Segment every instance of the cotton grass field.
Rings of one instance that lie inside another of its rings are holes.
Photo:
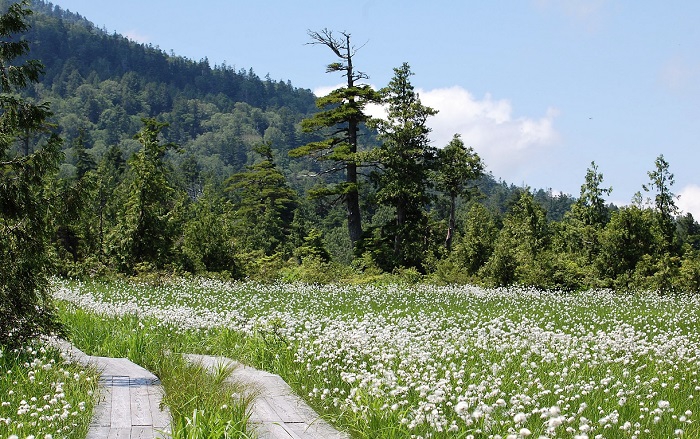
[[[0,438],[26,438],[49,439],[53,438],[85,437],[91,416],[98,375],[96,371],[65,363],[56,350],[42,346],[27,346],[20,350],[9,352],[0,351],[0,420]]]
[[[177,279],[158,282],[86,283],[55,281],[55,297],[65,304],[67,318],[87,311],[104,320],[138,317],[143,343],[148,343],[148,334],[165,333],[174,340],[187,334],[189,342],[183,349],[225,355],[281,375],[327,419],[356,437],[387,438],[494,438],[555,437],[587,438],[700,437],[698,418],[700,411],[700,298],[685,295],[625,294],[599,290],[577,293],[546,292],[524,288],[484,289],[476,287],[400,286],[342,286],[332,285],[233,283],[200,279]]]

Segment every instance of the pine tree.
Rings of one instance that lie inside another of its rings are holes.
[[[381,166],[381,171],[373,174],[373,178],[377,187],[376,197],[379,203],[393,207],[395,211],[395,223],[389,229],[393,236],[393,250],[396,265],[419,267],[425,250],[424,239],[427,224],[426,207],[428,203],[429,173],[434,161],[435,151],[430,145],[429,137],[430,129],[426,124],[428,117],[435,115],[437,111],[422,104],[410,81],[412,74],[409,64],[405,63],[400,67],[394,69],[395,74],[387,87],[381,90],[382,101],[386,106],[386,119],[376,119],[371,122],[378,130],[380,139],[384,142],[376,153],[377,160]]]
[[[341,72],[346,77],[347,85],[333,91],[317,100],[317,105],[322,111],[302,121],[302,129],[306,132],[314,132],[327,130],[324,139],[312,142],[289,151],[290,157],[310,157],[317,161],[329,164],[323,173],[345,173],[345,182],[317,188],[310,193],[313,197],[334,196],[346,205],[349,237],[353,245],[360,240],[362,233],[362,226],[358,186],[358,168],[363,165],[358,156],[358,135],[360,126],[370,118],[364,113],[365,105],[378,101],[378,94],[369,85],[359,83],[369,76],[354,69],[353,60],[357,50],[350,42],[350,34],[345,32],[338,36],[326,29],[319,32],[309,31],[312,43],[327,46],[340,60],[327,65],[327,72]]]
[[[30,48],[27,42],[16,35],[28,31],[29,1],[11,4],[0,18],[0,345],[11,348],[20,346],[23,342],[42,334],[58,331],[62,328],[56,317],[48,289],[48,279],[50,263],[49,248],[53,202],[47,189],[47,181],[57,170],[61,155],[61,139],[55,134],[45,136],[48,126],[45,119],[51,115],[47,104],[34,104],[17,96],[17,91],[38,80],[43,68],[38,60],[25,60]]]
[[[458,133],[453,138],[446,147],[438,151],[437,156],[438,160],[437,171],[435,177],[438,188],[450,196],[450,209],[447,235],[445,241],[445,246],[450,252],[455,229],[455,223],[456,201],[458,196],[469,194],[474,188],[474,181],[483,176],[484,165],[479,156],[470,148],[466,148]]]
[[[162,129],[168,125],[151,119],[143,119],[144,127],[133,137],[141,143],[143,148],[131,157],[129,161],[128,176],[124,183],[127,187],[125,206],[118,217],[118,224],[112,235],[116,242],[119,261],[122,269],[131,270],[138,264],[146,264],[156,268],[164,267],[169,258],[174,238],[174,233],[171,227],[172,213],[176,203],[177,194],[168,180],[170,170],[165,161],[166,150],[176,147],[173,143],[162,143],[159,138]]]
[[[247,250],[262,250],[264,254],[269,256],[278,251],[278,247],[287,239],[296,207],[296,193],[288,185],[284,176],[275,164],[271,144],[263,143],[255,147],[254,151],[261,156],[263,160],[247,167],[246,171],[233,175],[228,181],[228,190],[235,198],[236,216],[238,220],[237,229],[241,231],[240,236]]]

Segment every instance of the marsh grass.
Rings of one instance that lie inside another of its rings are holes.
[[[95,370],[64,362],[56,349],[36,343],[8,353],[0,349],[0,438],[7,438],[13,435],[20,438],[32,437],[41,438],[47,437],[60,438],[84,438],[90,422],[98,376]]]

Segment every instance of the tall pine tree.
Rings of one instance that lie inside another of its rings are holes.
[[[351,43],[350,33],[342,32],[339,37],[329,30],[325,29],[319,32],[309,31],[312,43],[327,46],[339,60],[327,65],[327,72],[340,72],[347,78],[346,86],[334,90],[324,97],[317,99],[317,105],[322,111],[309,118],[302,121],[302,129],[307,132],[323,131],[324,138],[291,150],[288,154],[293,157],[310,157],[317,161],[329,164],[322,173],[344,173],[345,178],[344,182],[318,188],[310,193],[314,196],[334,196],[345,204],[347,213],[348,229],[350,240],[354,244],[360,240],[362,233],[362,226],[358,185],[358,167],[362,166],[358,153],[358,136],[361,125],[370,118],[365,112],[365,105],[378,101],[378,94],[370,86],[360,82],[368,77],[365,73],[355,70],[353,62],[357,50]]]
[[[376,196],[379,203],[393,207],[395,211],[395,221],[388,229],[393,237],[394,266],[420,267],[425,247],[424,243],[427,225],[426,207],[428,203],[429,173],[435,157],[435,150],[430,145],[428,136],[430,129],[426,124],[428,117],[437,114],[437,111],[422,104],[410,81],[412,73],[408,64],[404,63],[401,67],[394,69],[395,74],[387,87],[381,90],[382,101],[386,107],[386,119],[374,119],[371,124],[376,127],[383,143],[375,155],[382,169],[373,175],[377,188]]]
[[[39,61],[26,59],[29,49],[28,41],[17,37],[28,30],[29,1],[11,4],[0,18],[0,346],[19,347],[25,340],[60,329],[48,290],[48,279],[50,263],[49,246],[53,201],[47,190],[47,181],[57,170],[61,155],[61,140],[54,134],[45,135],[47,130],[46,118],[51,115],[47,104],[35,104],[18,96],[19,90],[38,80],[44,68]]]

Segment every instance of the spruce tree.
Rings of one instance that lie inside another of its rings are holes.
[[[54,201],[49,194],[47,182],[57,170],[61,155],[61,140],[56,134],[48,133],[46,120],[51,114],[47,104],[35,104],[18,96],[18,91],[37,81],[44,68],[38,60],[25,60],[30,48],[28,42],[17,36],[28,31],[29,1],[11,4],[0,18],[0,345],[11,348],[19,346],[29,339],[62,329],[55,314],[48,288],[50,269],[49,241],[51,230],[51,213]]]

